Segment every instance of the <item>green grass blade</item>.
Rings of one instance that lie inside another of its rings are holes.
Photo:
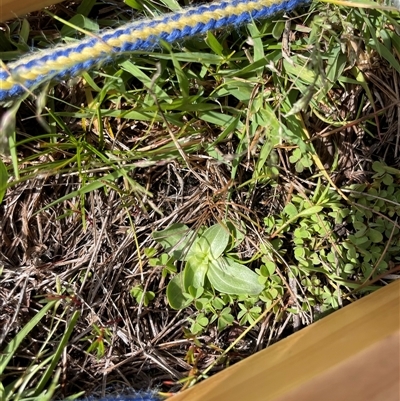
[[[52,358],[52,362],[48,366],[46,370],[40,380],[35,389],[35,395],[39,395],[44,389],[46,385],[54,371],[54,370],[71,335],[76,323],[80,316],[80,311],[75,311],[72,316],[71,320],[67,324],[67,329],[58,345],[58,346]]]
[[[55,305],[56,301],[52,301],[47,304],[30,320],[4,349],[0,355],[0,376],[7,366],[23,339],[26,338],[29,333],[39,322],[54,305]]]
[[[4,196],[6,192],[8,179],[8,174],[7,169],[5,165],[1,159],[0,160],[0,204],[2,203]]]
[[[88,16],[93,7],[96,3],[96,0],[83,0],[81,4],[79,6],[76,13],[84,15],[86,17]]]

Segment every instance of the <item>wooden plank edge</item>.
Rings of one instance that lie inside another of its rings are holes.
[[[349,400],[354,401],[400,401],[400,331],[380,341],[323,373],[279,398],[275,401],[312,401],[316,400],[333,401]]]
[[[248,358],[183,392],[172,397],[170,401],[275,401],[304,385],[309,384],[331,369],[342,364],[391,336],[398,334],[400,323],[400,279],[389,285],[334,313],[260,352]],[[398,358],[397,350],[393,350],[392,357]]]
[[[4,0],[0,0],[0,22],[4,22],[11,19],[22,16],[30,12],[37,11],[54,4],[59,3],[64,0]]]

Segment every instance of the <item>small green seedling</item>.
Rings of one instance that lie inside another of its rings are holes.
[[[88,347],[87,352],[90,353],[95,352],[98,359],[101,359],[105,355],[106,349],[106,344],[109,345],[111,344],[112,334],[110,330],[106,328],[97,326],[96,324],[93,324],[92,334],[82,339],[82,341],[86,340],[91,341],[91,345]]]
[[[232,295],[259,295],[264,288],[258,281],[259,276],[247,267],[224,254],[227,249],[232,249],[242,237],[235,235],[236,231],[232,223],[224,224],[220,223],[206,229],[200,234],[196,234],[183,224],[175,224],[165,230],[153,233],[153,238],[162,245],[169,254],[177,260],[184,262],[184,266],[181,272],[175,275],[168,285],[167,290],[167,296],[170,306],[175,309],[183,309],[201,296],[205,289]]]
[[[131,297],[132,296],[137,302],[138,304],[143,303],[143,305],[147,307],[151,301],[155,298],[155,293],[151,291],[145,291],[141,285],[138,286],[134,287],[130,290]]]

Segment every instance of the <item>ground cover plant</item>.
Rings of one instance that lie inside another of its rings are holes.
[[[158,386],[161,393],[177,392],[398,278],[400,267],[399,205],[400,201],[399,125],[400,13],[386,4],[363,1],[347,4],[332,2],[313,2],[294,12],[232,30],[218,31],[171,46],[164,44],[150,53],[130,53],[111,64],[48,88],[16,105],[3,105],[1,125],[0,198],[0,393],[5,400],[50,399]],[[0,26],[0,57],[6,62],[31,50],[81,38],[83,30],[95,33],[99,28],[117,26],[132,18],[158,15],[188,5],[183,0],[69,1]]]

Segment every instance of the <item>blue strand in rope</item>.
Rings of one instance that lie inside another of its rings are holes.
[[[308,0],[232,0],[217,2],[187,9],[181,12],[169,14],[163,17],[131,23],[114,30],[105,30],[97,36],[86,39],[74,44],[34,53],[15,62],[8,64],[7,68],[0,68],[0,102],[15,98],[35,89],[41,85],[52,80],[58,81],[75,76],[94,67],[111,61],[125,52],[152,50],[161,40],[171,43],[228,26],[238,26],[256,20],[267,18],[279,13],[291,11]]]

